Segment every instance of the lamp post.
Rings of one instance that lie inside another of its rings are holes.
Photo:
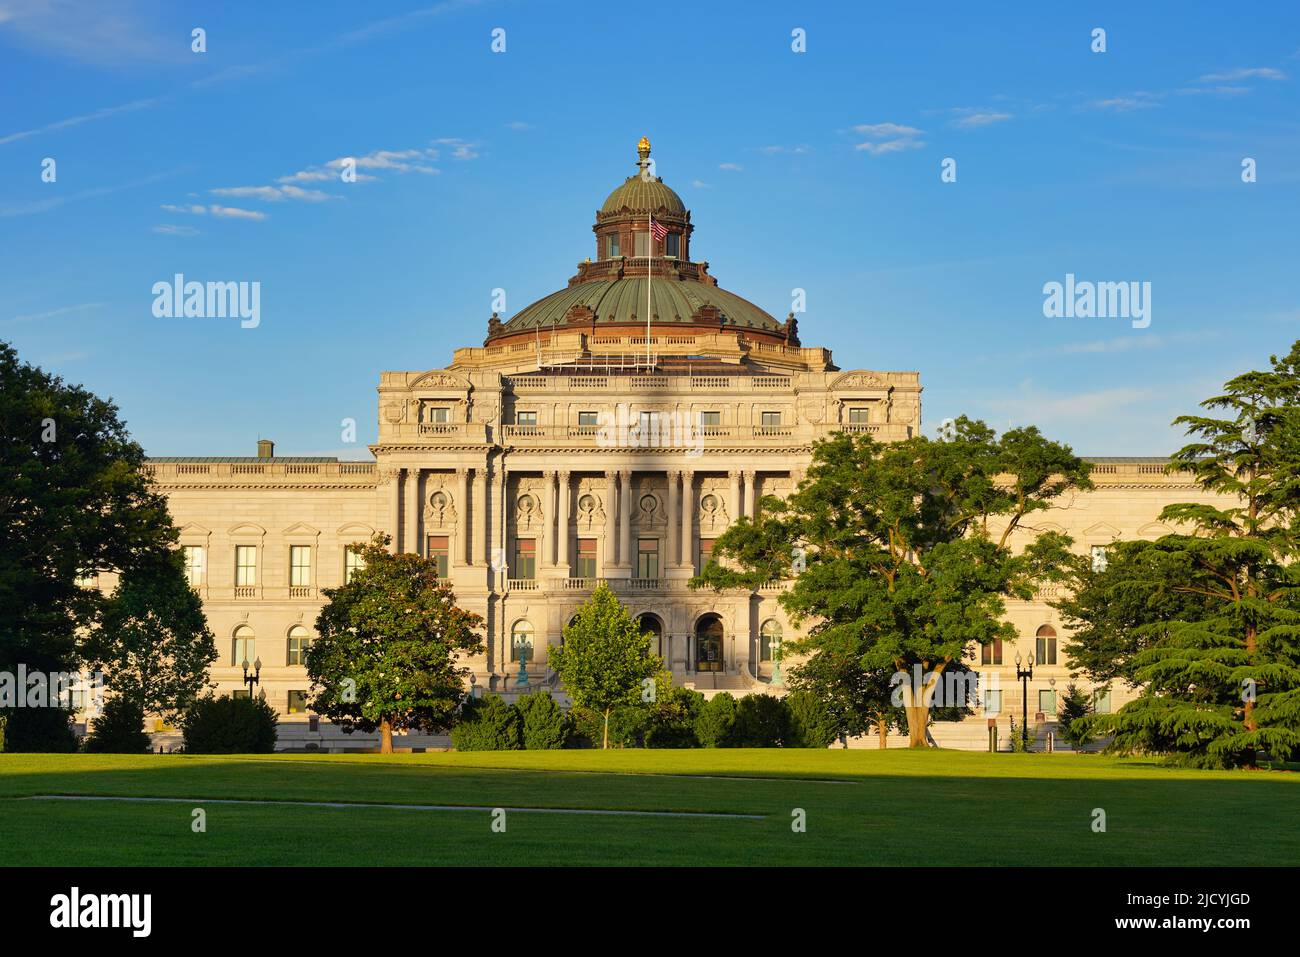
[[[1027,709],[1027,681],[1032,678],[1034,659],[1032,654],[1028,656],[1026,669],[1021,667],[1022,661],[1021,655],[1017,652],[1015,660],[1016,666],[1016,676],[1022,683],[1022,743],[1024,750],[1028,752]]]
[[[529,655],[530,647],[526,640],[520,639],[515,645],[516,650],[519,663],[519,671],[515,683],[516,687],[523,687],[527,686],[529,682],[526,670],[526,663]]]
[[[772,645],[773,670],[770,682],[771,686],[776,687],[785,687],[780,665],[781,659],[781,639],[776,639]]]
[[[252,701],[254,686],[260,684],[260,675],[261,663],[259,657],[254,664],[254,673],[250,675],[249,670],[249,663],[246,658],[242,663],[243,669],[243,683],[247,685],[249,689],[249,697]]]

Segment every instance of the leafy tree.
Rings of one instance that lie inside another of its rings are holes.
[[[797,690],[786,696],[785,702],[789,713],[791,734],[786,746],[824,749],[837,739],[839,732],[838,723],[825,702],[813,692]]]
[[[766,694],[750,694],[738,699],[735,720],[732,730],[732,739],[736,747],[787,747],[794,735],[791,717],[784,698]]]
[[[663,670],[663,660],[651,653],[649,639],[606,584],[602,583],[578,610],[575,620],[564,631],[564,641],[561,647],[550,650],[550,663],[575,704],[600,712],[603,718],[602,747],[609,747],[609,716],[615,707],[640,703],[645,680],[652,679]]]
[[[1084,719],[1094,711],[1088,694],[1072,681],[1067,684],[1058,706],[1057,716],[1060,735],[1077,750],[1082,749],[1094,738]]]
[[[945,670],[959,663],[976,646],[1015,638],[1014,628],[1003,619],[1006,597],[1029,599],[1041,582],[1058,580],[1066,573],[1069,538],[1032,528],[1032,517],[1072,491],[1091,487],[1088,466],[1065,446],[1046,440],[1035,427],[1016,429],[997,437],[986,425],[961,417],[942,441],[919,437],[884,445],[865,435],[838,434],[816,444],[807,477],[787,500],[764,497],[756,519],[740,518],[715,543],[712,560],[692,582],[693,587],[754,588],[772,579],[794,579],[778,600],[796,623],[811,622],[805,639],[787,643],[787,651],[800,655],[823,651],[856,661],[863,670],[902,672],[911,747],[925,747],[932,698]]]
[[[80,583],[84,576],[105,572],[121,572],[166,551],[176,539],[163,496],[149,488],[142,448],[131,440],[114,404],[22,361],[7,342],[0,345],[0,538],[0,670],[14,670],[19,662],[42,672],[75,671],[79,666],[78,634],[93,625],[101,604],[101,593]],[[5,728],[11,749],[34,747],[45,741],[61,750],[73,742],[66,718],[50,709],[13,709]]]
[[[125,696],[108,698],[100,716],[91,722],[91,732],[84,744],[85,751],[93,753],[143,753],[151,750],[151,742],[148,734],[143,730],[145,715],[144,710],[137,701]]]
[[[654,748],[691,748],[700,746],[695,731],[695,723],[704,706],[705,698],[699,691],[669,685],[666,690],[661,691],[644,736],[644,746]]]
[[[863,669],[858,658],[820,650],[802,663],[790,669],[788,685],[795,691],[806,691],[822,702],[832,718],[837,735],[855,736],[873,731],[878,735],[880,748],[885,750],[888,732],[892,728],[904,733],[907,728],[905,710],[893,704],[892,667],[870,671]]]
[[[214,637],[208,628],[200,597],[187,582],[179,553],[169,552],[164,556],[125,571],[105,608],[101,625],[87,639],[83,654],[88,662],[105,673],[105,688],[116,698],[126,698],[139,705],[143,712],[157,714],[172,722],[208,687],[207,670],[218,657]]]
[[[1300,748],[1300,496],[1300,345],[1298,341],[1285,357],[1272,356],[1270,370],[1249,372],[1229,380],[1221,393],[1200,403],[1210,414],[1177,417],[1194,439],[1174,455],[1170,468],[1187,474],[1216,499],[1168,505],[1159,518],[1182,529],[1144,546],[1143,558],[1112,591],[1143,597],[1161,595],[1164,590],[1189,598],[1175,619],[1154,614],[1135,628],[1148,642],[1131,657],[1131,673],[1144,693],[1114,713],[1088,719],[1095,731],[1115,733],[1112,750],[1164,750],[1173,762],[1206,767],[1253,766],[1260,749],[1284,757]]]
[[[182,714],[181,723],[184,751],[193,754],[223,754],[270,753],[274,751],[277,737],[278,715],[263,697],[224,696],[199,698]]]
[[[737,708],[736,699],[728,693],[722,692],[708,699],[700,711],[695,723],[695,734],[701,745],[706,748],[728,747],[733,746],[733,731],[736,720]]]
[[[452,728],[453,747],[459,751],[478,751],[517,750],[523,747],[522,723],[519,710],[513,705],[508,704],[498,695],[489,694],[479,698],[469,698],[465,700]]]
[[[387,550],[388,536],[378,535],[369,544],[348,546],[365,561],[346,585],[323,591],[328,600],[315,622],[318,635],[306,652],[306,669],[313,686],[312,708],[336,721],[351,721],[363,731],[381,731],[381,753],[392,753],[392,731],[417,728],[433,734],[449,727],[463,695],[468,670],[457,665],[459,656],[481,653],[484,647],[477,633],[484,623],[478,615],[458,607],[449,584],[438,576],[435,562],[411,553],[393,554]]]
[[[547,691],[542,691],[521,696],[514,705],[520,715],[523,747],[529,750],[546,750],[563,748],[570,733],[570,723],[563,711]]]

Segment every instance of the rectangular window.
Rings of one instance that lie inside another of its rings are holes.
[[[761,423],[764,428],[773,428],[778,427],[782,424],[781,413],[778,411],[764,411],[761,415]]]
[[[606,238],[607,257],[612,258],[620,256],[620,236],[616,233],[611,233]]]
[[[301,666],[305,664],[305,654],[311,638],[300,635],[288,637],[286,664],[293,666]]]
[[[517,539],[515,549],[515,569],[514,578],[530,580],[535,578],[536,564],[536,539]]]
[[[257,584],[257,551],[256,546],[246,545],[238,545],[235,550],[236,554],[236,586],[253,586]]]
[[[587,538],[577,540],[577,559],[575,569],[575,577],[582,578],[597,578],[597,539]]]
[[[981,664],[986,665],[1003,665],[1003,643],[1001,639],[997,639],[990,644],[981,645]]]
[[[427,557],[436,565],[436,572],[439,578],[447,578],[449,574],[449,536],[434,536],[427,536]]]
[[[345,583],[351,582],[357,571],[364,566],[364,560],[362,556],[349,548],[345,548],[345,560],[344,575]]]
[[[295,546],[290,546],[291,572],[290,585],[296,587],[304,587],[311,585],[311,554],[309,546]]]
[[[578,414],[578,422],[579,426],[596,426],[599,424],[598,417],[598,413],[594,411],[580,411]]]
[[[657,579],[659,575],[659,539],[640,539],[638,546],[638,564],[637,577],[641,579]]]
[[[250,697],[250,692],[247,690],[236,690],[231,692],[231,698],[242,698],[246,699]]]
[[[522,426],[535,427],[537,424],[537,415],[536,411],[518,411],[516,414],[516,424]]]
[[[184,546],[183,551],[185,566],[185,574],[191,586],[197,587],[203,583],[204,571],[204,550],[202,546]]]
[[[1102,714],[1107,714],[1111,713],[1111,697],[1109,689],[1100,689],[1094,692],[1093,706],[1095,713]]]
[[[1047,665],[1055,665],[1057,662],[1057,639],[1054,637],[1037,637],[1036,660],[1038,664]]]
[[[245,661],[249,662],[251,668],[257,660],[255,637],[236,637],[233,641],[233,657],[232,666],[241,668]]]
[[[699,413],[699,425],[702,427],[715,427],[721,425],[721,413],[718,411],[704,411]]]
[[[668,233],[665,238],[665,253],[667,257],[677,258],[680,253],[680,235],[676,233]]]
[[[635,257],[648,257],[650,254],[649,233],[646,231],[639,231],[634,233],[635,253]]]
[[[287,713],[292,714],[304,713],[307,709],[306,700],[306,692],[301,690],[290,690],[288,694],[287,709]]]
[[[1056,691],[1052,689],[1038,691],[1038,711],[1044,714],[1056,714]]]
[[[427,422],[437,424],[445,424],[449,422],[449,416],[450,410],[446,407],[431,407],[427,409]]]
[[[1001,713],[1002,701],[1002,692],[999,690],[985,690],[983,694],[983,709],[986,715],[995,716]]]
[[[864,407],[849,408],[849,416],[848,420],[850,424],[865,424],[869,422],[869,409]]]
[[[698,558],[699,564],[698,566],[700,573],[711,559],[714,543],[714,539],[705,539],[701,538],[698,544]]]

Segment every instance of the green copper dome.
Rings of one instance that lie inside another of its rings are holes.
[[[579,283],[545,297],[522,310],[506,323],[503,332],[508,334],[537,328],[546,329],[564,324],[574,306],[590,308],[597,323],[646,322],[646,281],[643,277],[610,280]],[[725,327],[781,332],[782,326],[771,315],[747,300],[710,283],[656,277],[651,284],[651,303],[652,321],[656,323],[690,323],[701,307],[714,307]]]
[[[686,207],[677,193],[665,185],[660,178],[650,174],[650,144],[648,138],[642,137],[638,149],[640,172],[629,177],[607,197],[600,211],[601,215],[615,213],[625,208],[633,212],[650,213],[663,209],[672,214],[683,217],[686,213]]]

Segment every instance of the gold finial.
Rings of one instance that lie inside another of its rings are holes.
[[[644,160],[649,156],[651,149],[651,145],[648,137],[642,136],[638,144],[637,151],[640,159]]]

